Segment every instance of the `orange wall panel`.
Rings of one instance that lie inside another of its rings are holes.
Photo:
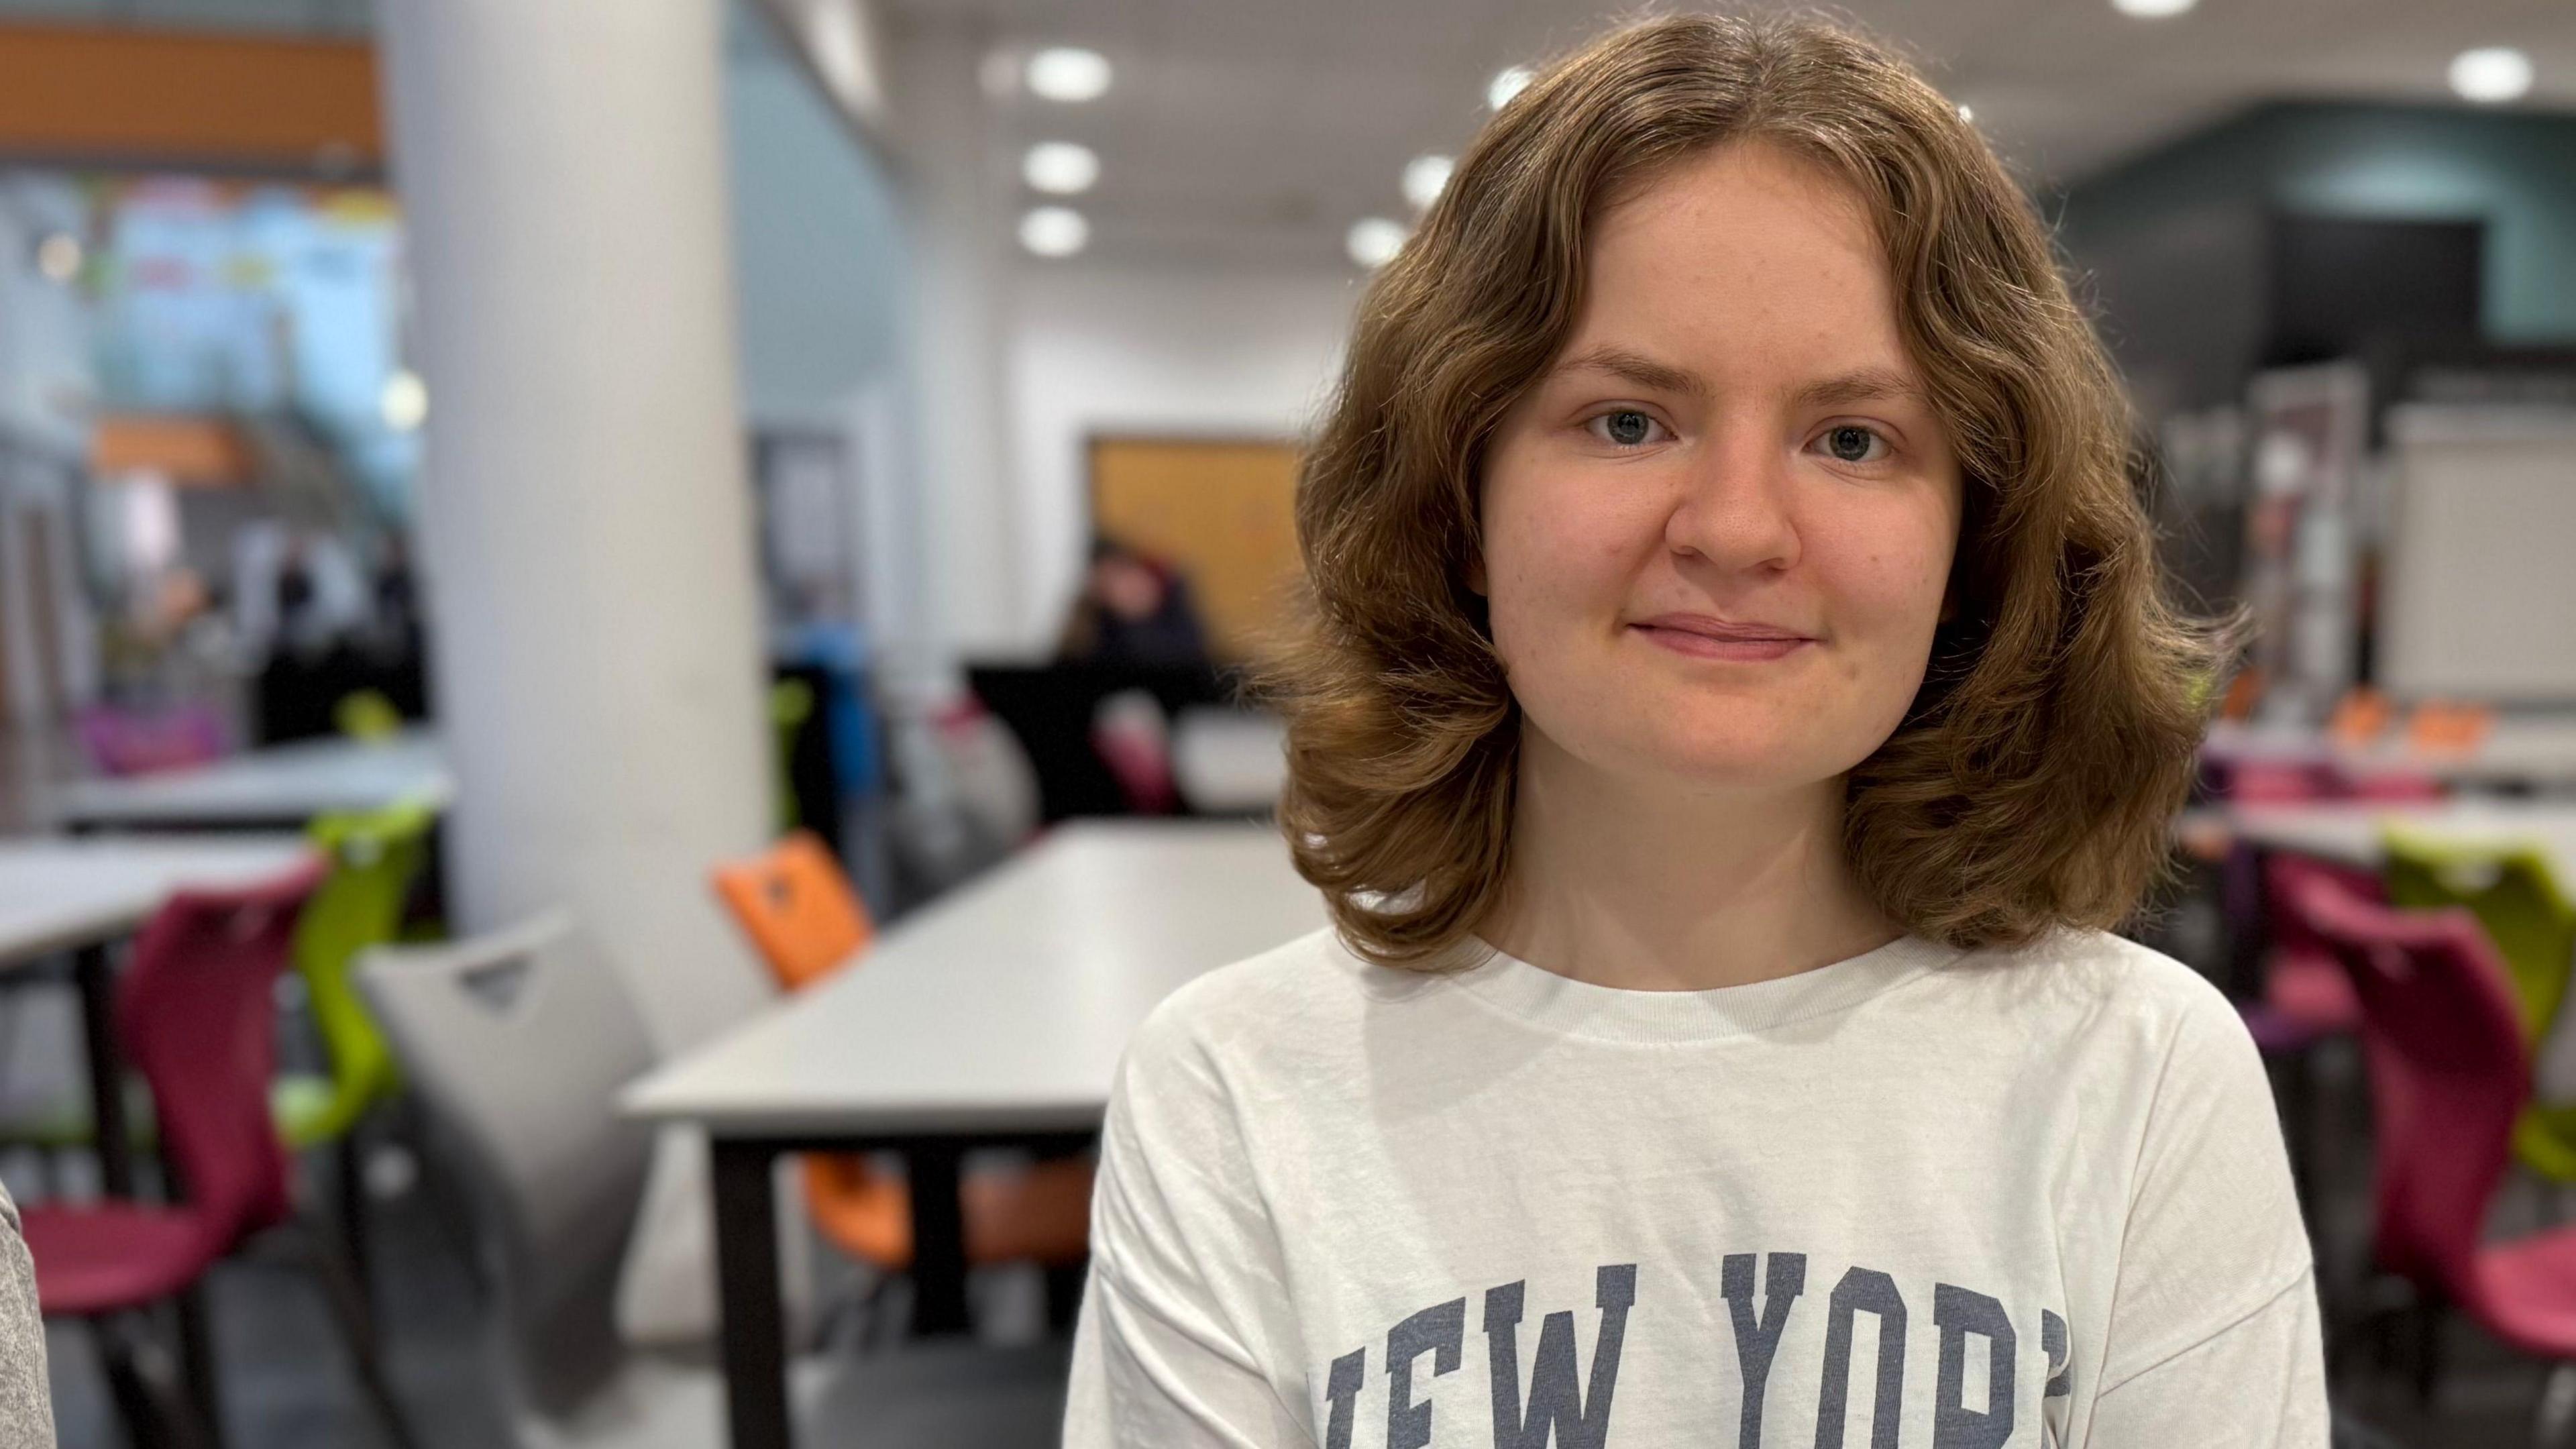
[[[364,42],[0,23],[0,155],[109,164],[229,164],[268,169],[309,169],[328,159],[342,166],[381,167],[383,145],[373,48]]]

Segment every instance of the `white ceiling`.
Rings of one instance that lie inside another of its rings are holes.
[[[1398,177],[1410,155],[1461,148],[1484,116],[1485,82],[1498,67],[1563,51],[1636,6],[1573,0],[884,0],[897,15],[971,19],[1007,47],[1076,42],[1108,54],[1118,75],[1110,95],[1079,107],[1009,97],[1002,130],[1011,145],[1059,137],[1091,144],[1104,160],[1099,187],[1079,203],[1092,218],[1097,256],[1141,261],[1260,260],[1336,265],[1348,223],[1365,215],[1407,216]],[[2576,2],[2548,0],[2207,0],[2183,17],[2147,22],[2117,14],[2106,0],[1852,0],[1837,12],[1903,47],[1944,91],[1967,105],[2010,162],[2037,185],[2063,184],[2262,99],[2288,96],[2362,98],[2452,104],[2443,75],[2450,56],[2469,46],[2512,43],[2533,55],[2540,79],[2523,106],[2576,111]]]
[[[1005,49],[1074,42],[1106,52],[1118,74],[1109,96],[1079,107],[1006,97],[999,132],[1011,150],[1050,137],[1083,141],[1102,155],[1102,181],[1079,205],[1092,218],[1095,256],[1144,263],[1203,261],[1342,266],[1342,233],[1363,215],[1408,216],[1398,178],[1411,155],[1460,149],[1483,118],[1485,81],[1502,65],[1547,58],[1639,7],[1605,0],[873,0],[898,15],[975,25]],[[2145,22],[2117,14],[2106,0],[1849,0],[1835,12],[1899,44],[1949,94],[1968,105],[2008,160],[2037,185],[2061,185],[2260,100],[2282,97],[2357,98],[2451,104],[2443,72],[2451,55],[2473,45],[2516,44],[2534,57],[2539,83],[2521,107],[2576,111],[2576,0],[2205,0],[2183,17]],[[0,0],[0,15],[362,34],[370,25],[371,0]],[[751,41],[739,0],[728,15],[735,45]]]

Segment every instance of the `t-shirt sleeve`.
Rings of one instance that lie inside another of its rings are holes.
[[[2323,1376],[2317,1296],[2312,1277],[2304,1275],[2247,1318],[2116,1385],[2098,1398],[2088,1443],[2102,1449],[2124,1449],[2128,1446],[2296,1446],[2300,1449],[2324,1449],[2331,1437]]]
[[[1215,1067],[1166,1006],[1131,1042],[1106,1118],[1092,1214],[1092,1266],[1076,1336],[1063,1442],[1067,1449],[1260,1449],[1313,1443],[1301,1393],[1292,1399],[1273,1374],[1294,1340],[1281,1254],[1252,1174],[1241,1127]]]
[[[2186,1442],[2215,1449],[2325,1446],[2328,1439],[2321,1341],[2310,1250],[2260,1055],[2235,1012],[2216,991],[2195,982],[2164,1062],[2143,1134],[2103,1349],[2088,1445],[2093,1449],[2138,1449]]]

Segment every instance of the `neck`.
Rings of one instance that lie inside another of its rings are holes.
[[[1499,907],[1479,929],[1488,942],[1511,956],[1577,980],[1633,990],[1700,990],[1778,978],[1867,953],[1904,934],[1861,890],[1842,853],[1843,783],[1840,778],[1774,789],[1712,789],[1615,776],[1569,756],[1524,721],[1509,873]]]

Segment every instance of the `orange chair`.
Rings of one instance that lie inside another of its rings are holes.
[[[712,874],[715,889],[786,990],[802,990],[854,962],[872,940],[872,925],[839,865],[817,836],[800,830],[758,857],[720,867]],[[1093,1169],[1087,1161],[1057,1159],[1023,1169],[970,1171],[960,1188],[965,1244],[969,1264],[1033,1261],[1052,1267],[1067,1267],[1085,1261]],[[909,1269],[913,1245],[907,1184],[860,1153],[813,1153],[803,1159],[807,1209],[823,1232],[842,1250],[891,1274]]]
[[[2406,725],[2409,742],[2422,752],[2442,754],[2464,754],[2474,751],[2492,731],[2495,721],[2495,710],[2484,705],[2430,699],[2417,705]]]
[[[799,992],[854,960],[873,940],[873,926],[830,850],[812,832],[796,831],[756,858],[720,867],[712,874],[715,889],[785,989]]]
[[[2327,733],[2337,744],[2356,749],[2369,745],[2385,733],[2395,717],[2394,707],[2385,694],[2365,686],[2356,686],[2345,693],[2334,706],[2327,727]]]

